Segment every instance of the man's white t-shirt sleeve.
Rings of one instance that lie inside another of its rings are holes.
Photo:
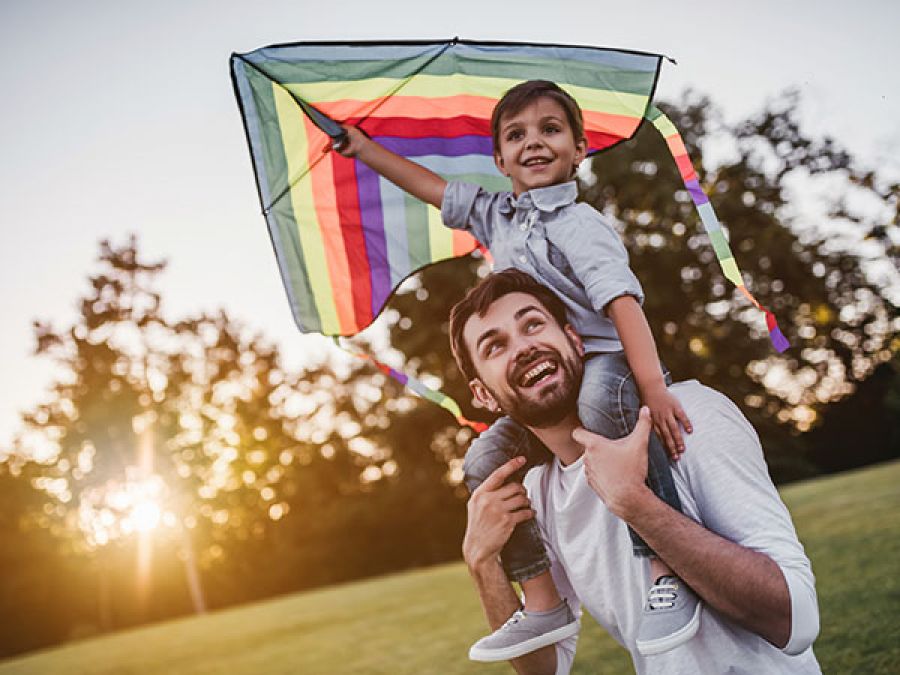
[[[770,557],[781,569],[790,594],[792,611],[792,629],[789,643],[781,650],[792,655],[801,653],[811,646],[819,630],[818,605],[811,566],[797,535],[788,511],[770,479],[756,432],[739,410],[727,397],[710,389],[697,387],[696,383],[680,383],[673,386],[687,413],[696,417],[689,450],[676,465],[673,475],[686,510],[700,515],[701,524],[725,538]]]

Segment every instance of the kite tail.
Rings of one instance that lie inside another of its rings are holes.
[[[378,369],[421,397],[433,402],[451,413],[461,425],[468,426],[478,433],[485,431],[489,427],[485,423],[469,420],[462,415],[461,410],[456,401],[442,392],[431,388],[415,378],[399,371],[387,365],[367,353],[346,347],[334,336],[334,343],[344,351],[356,357],[372,362]]]
[[[674,125],[664,113],[654,106],[649,107],[646,117],[663,137],[674,159],[680,174],[700,216],[705,230],[710,240],[725,277],[732,281],[735,285],[754,306],[764,313],[771,341],[776,351],[780,353],[786,350],[790,344],[781,331],[773,314],[759,303],[747,289],[719,221],[707,196],[700,185],[699,180],[689,157],[682,138]]]

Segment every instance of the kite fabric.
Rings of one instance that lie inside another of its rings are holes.
[[[765,315],[773,343],[779,352],[788,346],[773,317],[747,291],[726,239],[673,124],[651,104],[664,56],[650,53],[577,46],[477,42],[456,39],[439,42],[300,43],[271,46],[230,57],[232,80],[244,123],[263,210],[293,315],[300,331],[350,337],[367,327],[380,313],[393,291],[412,273],[432,263],[469,253],[480,244],[466,233],[444,227],[437,209],[413,198],[357,160],[331,152],[333,142],[343,137],[342,125],[356,125],[383,146],[434,171],[447,180],[467,180],[492,191],[509,190],[512,185],[494,166],[490,124],[491,112],[505,91],[524,80],[544,79],[556,82],[574,97],[583,111],[585,133],[591,155],[632,137],[646,118],[665,138],[712,243],[724,273]]]

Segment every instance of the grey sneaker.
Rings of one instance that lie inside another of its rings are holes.
[[[470,648],[469,657],[472,661],[490,662],[507,660],[527,654],[540,648],[560,641],[577,633],[579,629],[579,623],[564,600],[557,608],[544,612],[526,612],[522,610],[516,611],[505,624],[492,634],[481,639]]]
[[[674,576],[663,576],[658,579],[648,592],[648,598],[643,610],[636,643],[639,652],[646,657],[673,649],[691,639],[699,629],[702,603],[696,594],[680,579]]]

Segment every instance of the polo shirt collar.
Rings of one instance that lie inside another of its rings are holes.
[[[512,193],[507,193],[506,198],[499,205],[499,210],[506,215],[511,214],[517,209],[530,209],[532,206],[542,211],[551,212],[559,208],[575,202],[577,195],[577,185],[574,180],[568,182],[535,189],[522,193],[518,198]]]

